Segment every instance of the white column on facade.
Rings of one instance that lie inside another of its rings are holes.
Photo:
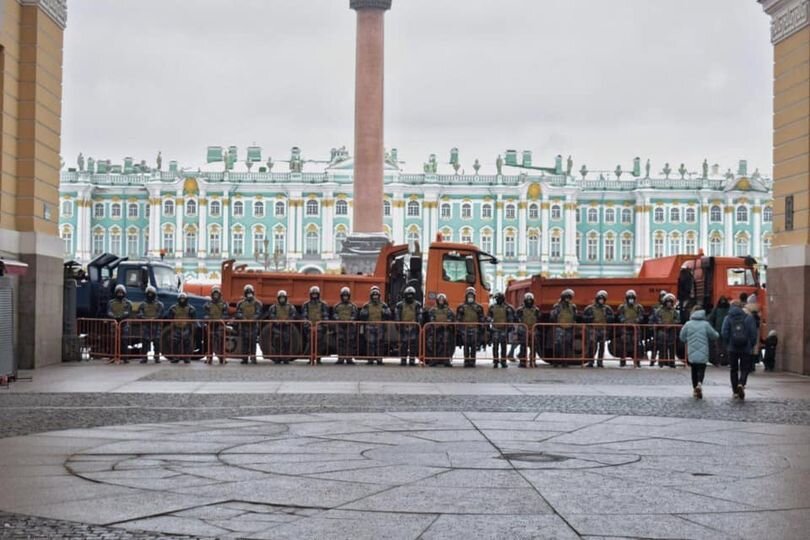
[[[183,217],[185,209],[183,204],[182,191],[178,190],[176,194],[175,203],[175,214],[176,218],[175,237],[175,248],[176,258],[180,258],[183,257],[184,246]]]
[[[646,208],[644,199],[640,197],[636,200],[634,220],[634,237],[635,249],[634,264],[636,269],[640,268],[646,256],[646,243],[649,233],[646,229]]]
[[[395,244],[401,244],[405,243],[405,202],[401,199],[402,195],[395,193],[391,203],[392,221],[392,239]],[[427,212],[427,208],[423,208],[423,212]]]
[[[528,204],[525,196],[521,196],[518,205],[518,216],[519,226],[517,234],[518,248],[518,261],[524,265],[527,259],[528,248],[527,220],[527,208]]]
[[[423,250],[429,247],[431,241],[430,230],[430,225],[433,202],[423,198],[422,205],[422,240],[421,247]]]
[[[496,229],[494,232],[493,239],[496,244],[496,257],[502,260],[504,255],[504,230],[503,226],[504,212],[504,208],[503,195],[499,193],[495,202],[496,224]]]
[[[565,215],[565,244],[564,248],[565,252],[565,272],[576,272],[578,267],[578,262],[576,250],[576,235],[577,231],[576,216],[576,202],[572,195],[567,195],[565,201],[564,209]]]
[[[77,202],[79,213],[77,221],[77,227],[75,232],[77,244],[76,254],[79,261],[86,262],[90,260],[92,251],[91,237],[92,233],[91,227],[92,219],[92,188],[85,193],[79,194],[79,199]]]
[[[759,259],[762,255],[762,242],[761,221],[762,217],[761,208],[761,200],[755,199],[749,218],[753,220],[753,236],[751,239],[751,253],[754,258]]]
[[[708,202],[704,197],[699,202],[700,206],[699,211],[700,226],[699,239],[699,249],[702,249],[704,253],[708,254],[709,250],[708,234],[709,214],[709,206]]]
[[[733,206],[731,205],[731,201],[726,201],[723,217],[724,219],[724,236],[725,234],[724,242],[725,250],[724,256],[733,256],[734,252],[733,248],[734,244],[733,234],[734,212]]]
[[[303,229],[304,207],[305,203],[300,192],[291,193],[291,205],[294,209],[293,214],[293,221],[291,225],[293,227],[293,231],[292,235],[287,234],[293,238],[293,248],[291,255],[295,258],[300,258],[303,252]]]
[[[541,272],[548,272],[548,268],[550,256],[550,241],[549,220],[550,204],[547,196],[544,191],[542,195],[540,211],[541,211]]]
[[[206,254],[209,250],[208,243],[207,218],[208,209],[207,192],[203,189],[201,189],[199,194],[198,205],[198,236],[197,240],[198,244],[197,249],[197,255],[199,259],[205,259]],[[203,263],[201,266],[208,266]]]
[[[439,206],[438,195],[434,194],[431,194],[431,199],[430,219],[429,221],[430,225],[428,233],[428,245],[425,246],[425,248],[429,248],[429,243],[433,241],[436,237],[438,230]]]
[[[644,206],[645,210],[645,222],[644,251],[644,255],[645,259],[650,259],[653,255],[653,238],[655,229],[654,218],[654,211],[651,200],[647,199]]]
[[[221,246],[223,259],[229,259],[229,246],[231,234],[230,225],[230,214],[231,210],[230,205],[230,200],[227,193],[224,193],[221,203],[221,209],[223,217],[223,225],[221,237]]]
[[[161,239],[161,232],[160,227],[162,211],[162,203],[159,189],[155,191],[149,190],[149,205],[150,210],[149,219],[149,238],[148,253],[153,257],[159,257],[160,253]]]
[[[330,190],[322,192],[322,200],[324,201],[322,207],[323,217],[322,221],[321,250],[322,258],[326,259],[330,259],[334,257],[334,238],[335,234],[334,227],[334,209],[335,201],[333,192]]]

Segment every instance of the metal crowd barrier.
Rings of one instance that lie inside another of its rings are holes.
[[[154,361],[159,361],[163,356],[169,361],[175,363],[182,361],[186,364],[192,360],[197,360],[208,355],[207,347],[211,343],[207,336],[208,327],[201,324],[199,319],[127,319],[118,325],[120,347],[118,357],[124,360],[147,360],[151,356]]]
[[[314,353],[317,347],[313,339],[313,328],[311,322],[304,320],[277,321],[271,320],[233,320],[219,322],[223,328],[213,333],[212,341],[217,351],[224,351],[225,358],[251,362],[261,360],[265,361],[269,360],[276,364],[286,364],[302,359],[312,364],[316,357]]]
[[[385,321],[318,321],[313,335],[318,346],[317,357],[337,356],[338,360],[357,360],[366,361],[369,365],[374,363],[381,365],[385,358],[404,358],[419,361],[423,358],[422,351],[421,329],[418,322]]]
[[[423,326],[422,337],[423,362],[429,366],[442,365],[451,366],[457,348],[461,348],[461,358],[467,362],[489,361],[491,362],[513,360],[509,353],[516,353],[522,364],[530,360],[533,344],[529,344],[528,327],[520,323],[497,323],[432,322]]]
[[[117,321],[109,319],[101,319],[77,318],[77,335],[86,337],[84,345],[87,354],[91,358],[98,358],[107,359],[110,361],[117,361],[119,357],[119,348],[120,344],[119,333],[119,325]]]

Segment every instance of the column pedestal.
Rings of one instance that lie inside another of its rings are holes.
[[[378,258],[381,251],[389,242],[388,237],[383,233],[364,233],[354,232],[349,235],[343,245],[343,248],[340,254],[342,261],[343,268],[346,274],[356,275],[357,274],[372,274],[375,270]]]

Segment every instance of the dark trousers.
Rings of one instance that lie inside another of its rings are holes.
[[[706,364],[698,363],[691,363],[691,370],[692,382],[693,388],[696,388],[699,383],[702,384],[703,382],[706,369]]]
[[[419,327],[409,325],[400,329],[400,356],[402,360],[414,359],[418,356]]]
[[[508,332],[505,327],[496,326],[491,330],[493,353],[493,359],[496,363],[501,359],[506,360],[507,354],[507,350]]]
[[[475,364],[478,345],[478,328],[474,326],[469,328],[469,326],[462,329],[463,345],[463,353],[465,364],[469,363],[473,365]]]
[[[730,366],[730,379],[732,390],[736,390],[737,386],[739,385],[746,386],[748,374],[752,371],[752,357],[750,353],[746,352],[729,350],[728,354]]]

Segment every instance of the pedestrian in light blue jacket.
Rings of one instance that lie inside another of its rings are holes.
[[[702,399],[702,385],[712,346],[711,342],[719,339],[719,334],[707,320],[704,309],[696,309],[692,314],[689,321],[682,328],[679,335],[680,340],[687,344],[687,355],[691,368],[694,398]]]

